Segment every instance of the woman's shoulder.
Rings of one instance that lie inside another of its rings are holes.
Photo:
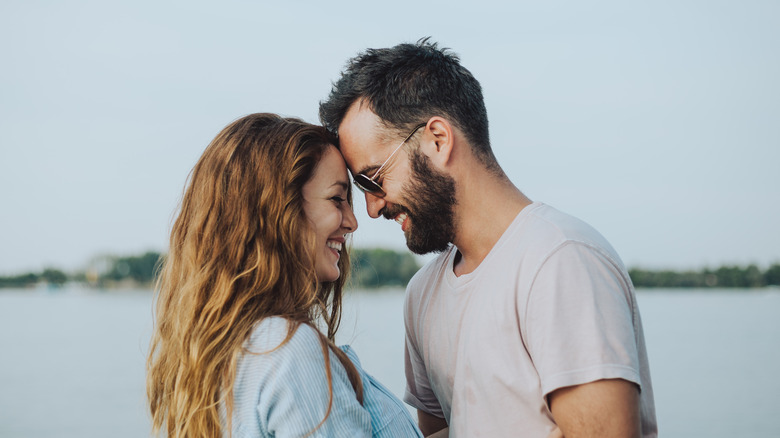
[[[258,322],[246,343],[237,363],[237,373],[234,388],[238,396],[252,398],[249,404],[256,406],[263,403],[263,395],[275,394],[269,399],[294,399],[303,392],[320,390],[323,384],[326,391],[328,386],[323,350],[317,333],[314,328],[305,324],[298,324],[288,339],[292,322],[282,317],[270,317]]]
[[[234,386],[235,413],[234,420],[250,431],[249,436],[303,436],[316,429],[317,433],[311,436],[370,436],[370,415],[357,401],[352,387],[341,364],[335,357],[329,356],[330,370],[326,364],[325,355],[331,352],[323,348],[322,337],[313,326],[303,323],[296,324],[284,318],[271,317],[257,323],[246,345],[245,352],[239,360],[237,377]]]
[[[265,318],[257,323],[245,344],[245,350],[250,353],[272,353],[316,347],[318,351],[321,350],[320,336],[317,332],[316,329],[305,323],[298,323],[291,336],[290,331],[291,326],[294,322],[282,317],[274,316]]]

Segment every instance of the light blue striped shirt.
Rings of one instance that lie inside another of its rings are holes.
[[[259,323],[246,344],[247,350],[258,354],[243,354],[239,360],[234,388],[234,406],[231,429],[233,438],[266,437],[302,437],[313,431],[326,415],[329,395],[324,356],[318,335],[312,327],[302,324],[287,343],[272,352],[284,339],[287,333],[287,320],[273,316]],[[423,437],[403,403],[362,369],[356,354],[349,346],[341,347],[356,367],[362,377],[364,404],[360,405],[343,366],[333,352],[329,352],[333,389],[333,404],[327,420],[310,437]]]

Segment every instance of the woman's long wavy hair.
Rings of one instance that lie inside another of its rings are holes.
[[[169,437],[217,437],[230,428],[237,361],[256,323],[269,316],[281,316],[290,321],[286,343],[301,323],[316,327],[319,321],[327,327],[327,336],[320,333],[331,396],[325,419],[330,414],[333,396],[328,350],[334,352],[346,369],[358,398],[362,403],[362,387],[358,372],[346,355],[332,343],[340,321],[342,292],[350,266],[346,250],[338,263],[342,276],[334,282],[320,283],[316,279],[314,234],[304,214],[302,188],[311,177],[326,147],[337,142],[324,128],[295,119],[269,114],[254,114],[242,118],[225,127],[209,145],[192,171],[170,236],[170,247],[157,284],[156,322],[148,362],[147,390],[155,435],[164,429]],[[228,424],[220,424],[220,404],[226,408]]]

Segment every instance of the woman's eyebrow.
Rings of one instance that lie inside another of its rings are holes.
[[[341,180],[343,181],[337,181],[332,184],[331,187],[335,186],[339,186],[342,187],[343,190],[348,190],[349,186],[349,182],[345,181]]]

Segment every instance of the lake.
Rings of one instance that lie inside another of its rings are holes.
[[[121,291],[101,292],[73,289],[51,291],[0,291],[0,438],[143,437],[150,435],[145,399],[145,358],[152,326],[152,294],[148,291]],[[726,438],[749,436],[780,436],[780,290],[641,290],[638,295],[650,360],[661,437],[693,437]],[[345,301],[345,311],[338,342],[351,344],[359,354],[364,367],[399,396],[404,392],[403,353],[402,290],[350,292]]]

